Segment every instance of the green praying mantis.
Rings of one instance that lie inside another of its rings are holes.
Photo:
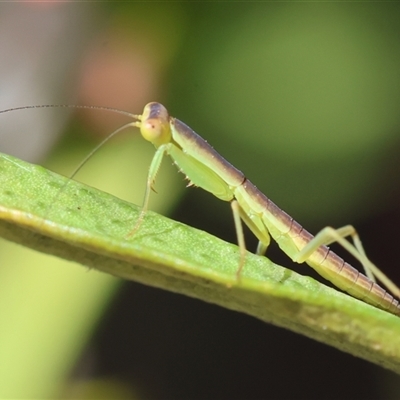
[[[244,174],[228,162],[210,145],[183,122],[170,116],[166,108],[159,103],[153,102],[146,105],[141,116],[114,109],[103,107],[79,106],[60,106],[65,107],[92,108],[118,112],[135,120],[115,131],[99,144],[83,161],[75,171],[71,178],[76,174],[97,149],[113,136],[127,127],[138,127],[142,137],[153,144],[156,150],[149,169],[143,206],[137,222],[127,237],[133,236],[140,226],[147,212],[151,192],[153,188],[164,156],[169,155],[173,160],[181,172],[185,174],[191,185],[204,189],[223,201],[230,202],[240,251],[240,259],[236,275],[238,280],[245,265],[246,249],[243,231],[242,220],[259,240],[256,254],[261,256],[265,254],[272,237],[283,251],[294,261],[298,263],[305,262],[323,277],[345,292],[372,305],[396,315],[400,315],[400,303],[395,297],[400,297],[400,289],[382,272],[367,257],[359,237],[353,226],[348,225],[338,229],[327,227],[314,236],[307,231],[291,217],[276,205],[253,184],[246,178]],[[327,247],[334,242],[339,243],[361,263],[367,275],[362,274]],[[20,107],[11,110],[45,107],[61,107],[52,105]],[[390,294],[375,282],[375,278],[379,279],[394,296]],[[351,237],[353,242],[348,241],[347,237]]]

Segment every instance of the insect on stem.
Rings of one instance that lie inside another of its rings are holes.
[[[275,240],[281,249],[295,262],[305,262],[325,278],[344,291],[363,301],[394,314],[400,315],[400,302],[391,295],[374,281],[375,276],[395,295],[399,295],[400,289],[369,260],[354,228],[350,225],[337,229],[326,227],[314,237],[291,217],[274,203],[246,178],[244,174],[227,161],[204,140],[189,127],[179,120],[170,116],[164,106],[159,103],[154,102],[146,105],[141,116],[107,107],[63,105],[46,105],[17,107],[1,111],[1,113],[32,108],[54,108],[59,107],[93,109],[114,112],[130,117],[134,120],[117,129],[90,152],[72,174],[71,180],[98,149],[119,132],[130,127],[137,127],[144,139],[152,143],[156,149],[148,171],[145,195],[141,212],[132,230],[125,237],[130,239],[139,229],[147,213],[150,195],[163,159],[167,155],[171,157],[179,170],[185,174],[191,185],[200,187],[218,198],[231,204],[240,252],[236,274],[237,281],[245,272],[246,249],[242,226],[243,221],[259,240],[257,255],[264,255],[270,243],[271,238]],[[329,249],[327,245],[336,242],[340,244],[360,261],[367,275],[362,274]],[[56,199],[67,185],[69,181],[57,193]],[[351,243],[346,237],[352,237]]]

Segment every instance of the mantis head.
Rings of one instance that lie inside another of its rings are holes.
[[[164,106],[159,103],[151,102],[146,105],[144,109],[143,113],[140,119],[140,123],[137,124],[144,139],[152,143],[157,147],[169,143],[171,139],[170,118],[168,112]]]

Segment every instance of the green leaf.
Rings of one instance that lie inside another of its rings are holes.
[[[266,258],[248,253],[240,281],[235,280],[239,257],[238,248],[206,233],[151,212],[147,213],[143,223],[134,235],[128,236],[137,220],[140,211],[138,207],[95,189],[60,176],[39,166],[32,165],[7,155],[0,155],[0,233],[2,237],[37,250],[62,257],[110,274],[197,298],[248,314],[260,319],[305,335],[400,373],[400,322],[399,318],[325,286],[314,280],[274,264]]]

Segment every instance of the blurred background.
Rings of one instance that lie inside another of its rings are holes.
[[[109,106],[140,114],[148,101],[160,101],[176,116],[198,132],[277,204],[314,234],[327,225],[338,227],[351,223],[358,229],[368,254],[399,286],[400,278],[396,251],[400,218],[399,198],[400,101],[400,5],[395,3],[200,3],[196,2],[86,3],[0,3],[0,109],[39,104],[75,104]],[[395,374],[309,339],[234,312],[195,300],[130,282],[126,282],[1,241],[0,260],[0,398],[225,399],[311,399],[398,398],[400,383]],[[20,110],[0,115],[0,150],[68,175],[101,139],[128,120],[110,112],[63,109]],[[154,149],[133,130],[119,135],[90,160],[77,179],[135,203],[142,202],[147,171]],[[168,162],[163,163],[150,208],[235,243],[236,239],[229,205],[198,189],[185,189],[184,177]],[[268,255],[273,261],[307,275],[315,276],[309,267],[295,265],[272,245]],[[248,249],[256,249],[256,239],[247,235]],[[351,262],[351,257],[338,248],[338,252]]]

